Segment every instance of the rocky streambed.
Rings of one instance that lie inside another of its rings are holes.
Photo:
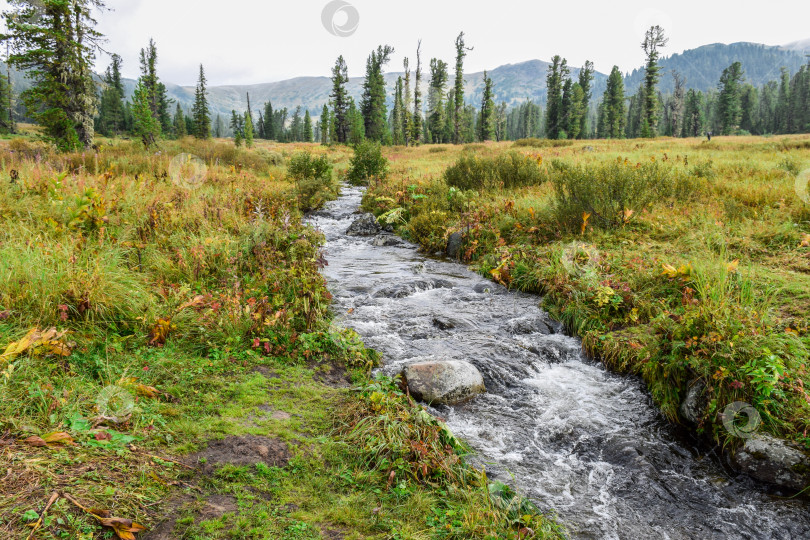
[[[345,187],[343,196],[309,219],[326,234],[328,266],[325,270],[335,301],[338,323],[354,328],[368,344],[383,354],[385,374],[409,373],[410,382],[443,380],[446,391],[426,388],[421,395],[457,436],[466,439],[476,452],[475,460],[493,476],[513,484],[542,507],[556,510],[575,538],[611,539],[810,538],[810,501],[784,498],[793,493],[775,491],[728,466],[717,456],[706,454],[677,428],[663,419],[639,380],[614,374],[582,355],[580,341],[562,333],[562,328],[538,307],[538,297],[505,290],[453,262],[428,258],[403,241],[384,232],[368,219],[357,221],[362,190]],[[762,439],[753,437],[747,445],[748,465],[762,468]],[[796,457],[786,450],[784,457],[787,461]]]

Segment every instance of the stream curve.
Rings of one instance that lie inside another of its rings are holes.
[[[727,470],[715,456],[706,455],[663,418],[639,379],[611,373],[598,363],[582,356],[580,340],[569,336],[538,307],[539,297],[507,290],[453,262],[428,258],[406,242],[380,247],[373,245],[373,237],[351,237],[346,235],[362,199],[363,189],[345,186],[341,197],[307,219],[325,234],[327,267],[323,270],[334,298],[337,324],[355,329],[368,345],[384,355],[383,373],[395,376],[407,362],[453,358],[473,363],[483,375],[489,392],[459,406],[431,408],[456,435],[466,440],[476,452],[473,462],[486,468],[489,476],[511,484],[545,510],[554,509],[575,539],[810,539],[810,501],[778,497],[750,479]]]

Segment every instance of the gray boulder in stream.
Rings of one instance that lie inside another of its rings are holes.
[[[405,367],[403,371],[404,378],[410,392],[415,398],[426,403],[436,405],[442,404],[451,405],[465,401],[478,394],[486,392],[486,388],[482,375],[472,364],[462,361],[448,360],[446,361],[424,362],[411,364]]]
[[[347,236],[377,236],[381,231],[381,227],[377,221],[373,214],[368,213],[364,214],[361,214],[350,226],[346,232]]]
[[[810,485],[810,457],[799,448],[787,442],[765,434],[756,434],[745,442],[731,457],[733,463],[738,469],[757,480],[792,490],[799,491],[804,489]]]

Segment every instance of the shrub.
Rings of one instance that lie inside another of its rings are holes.
[[[440,211],[426,211],[410,219],[407,230],[410,239],[421,246],[425,251],[430,252],[443,251],[446,246],[446,227],[449,219],[447,213]]]
[[[314,157],[310,152],[301,152],[290,158],[287,171],[290,178],[295,182],[299,208],[303,211],[308,211],[320,208],[328,200],[333,199],[337,191],[337,187],[333,179],[332,166],[326,156]]]
[[[658,200],[671,197],[674,193],[675,181],[671,169],[654,162],[645,164],[634,164],[619,160],[607,165],[580,167],[573,167],[556,162],[552,165],[555,171],[551,176],[556,198],[555,207],[558,221],[571,230],[577,230],[582,226],[585,214],[589,214],[590,223],[606,229],[617,228],[627,223]]]
[[[447,151],[447,148],[442,146],[434,146],[436,147],[432,147],[427,151],[432,154],[439,153],[443,153]]]
[[[351,159],[349,169],[346,176],[349,183],[356,185],[367,185],[371,178],[383,179],[387,176],[388,168],[388,161],[382,154],[381,148],[380,144],[372,141],[365,141],[355,147],[355,153],[353,158]]]
[[[573,141],[567,140],[558,140],[534,138],[525,138],[514,141],[514,147],[534,147],[538,148],[553,147],[569,147],[573,145]]]
[[[457,162],[446,170],[444,176],[448,186],[464,190],[482,190],[502,187],[508,189],[542,183],[545,177],[537,162],[532,158],[516,152],[510,152],[491,158],[479,158],[472,154],[463,155]]]

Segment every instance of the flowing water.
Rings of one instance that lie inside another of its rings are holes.
[[[810,539],[810,503],[771,496],[759,484],[725,469],[717,457],[703,455],[659,414],[639,379],[613,374],[581,354],[579,340],[568,336],[538,307],[539,297],[505,290],[473,273],[461,264],[424,257],[408,244],[376,248],[371,237],[345,236],[362,199],[362,190],[345,187],[342,196],[309,220],[326,235],[327,277],[340,324],[355,329],[370,346],[384,355],[383,373],[396,375],[405,363],[429,359],[461,359],[473,363],[484,376],[489,393],[457,407],[439,407],[432,412],[446,419],[448,427],[476,450],[476,464],[485,465],[490,476],[512,484],[543,509],[555,509],[574,539],[713,539],[717,538]]]

